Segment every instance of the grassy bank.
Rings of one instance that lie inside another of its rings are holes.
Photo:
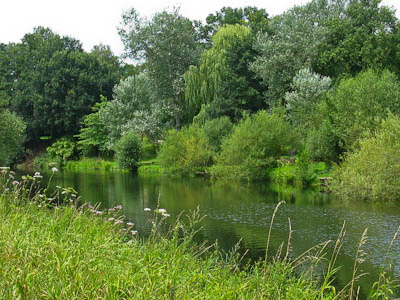
[[[46,196],[46,191],[36,189],[35,181],[40,180],[40,175],[21,182],[13,181],[12,174],[2,171],[0,202],[0,216],[2,220],[0,224],[0,293],[4,299],[316,299],[320,297],[320,292],[313,282],[296,277],[291,266],[284,262],[266,263],[262,262],[246,269],[239,269],[237,258],[223,259],[217,251],[194,245],[192,241],[193,232],[179,223],[166,235],[154,234],[145,239],[138,233],[116,216],[110,216],[108,211],[101,211],[88,207],[77,207],[78,199],[71,190],[61,189],[51,197]],[[70,205],[56,206],[49,203],[66,202]]]

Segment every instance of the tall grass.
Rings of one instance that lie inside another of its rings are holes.
[[[296,265],[323,260],[328,242],[318,245],[297,259],[290,259],[290,234],[284,260],[274,256],[247,266],[239,266],[241,257],[234,252],[228,256],[222,256],[215,247],[194,244],[193,239],[201,220],[196,212],[185,223],[179,218],[169,230],[161,230],[168,213],[161,209],[154,212],[151,236],[146,238],[134,229],[134,224],[126,222],[121,214],[121,206],[105,210],[82,204],[74,189],[59,187],[52,195],[40,185],[41,175],[37,173],[20,181],[15,180],[10,170],[2,168],[0,172],[0,266],[0,294],[3,299],[294,299],[352,299],[355,295],[349,289],[337,292],[332,284],[337,256],[344,238],[344,226],[339,236],[329,263],[328,272],[321,283],[296,271]],[[385,299],[394,284],[386,280],[380,284],[379,296],[372,299]],[[357,253],[356,264],[360,263],[360,248]],[[357,275],[350,285],[355,288]],[[278,213],[280,203],[275,209],[274,216]],[[361,246],[367,238],[363,234]]]

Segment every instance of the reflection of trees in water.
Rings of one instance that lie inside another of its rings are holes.
[[[248,258],[257,259],[264,255],[268,229],[272,213],[279,200],[283,200],[287,203],[279,209],[275,219],[271,238],[270,255],[274,255],[282,242],[286,242],[283,247],[285,251],[288,234],[288,217],[291,221],[293,231],[292,238],[292,257],[323,241],[335,240],[345,219],[347,223],[347,236],[337,264],[344,267],[338,273],[337,286],[343,286],[350,279],[355,251],[363,230],[368,226],[370,239],[365,246],[368,261],[361,266],[362,271],[377,274],[381,258],[397,227],[396,221],[400,213],[399,208],[382,208],[361,202],[347,203],[340,202],[326,194],[313,190],[302,190],[291,187],[274,186],[262,184],[254,185],[215,185],[203,179],[191,178],[138,177],[128,173],[90,173],[67,172],[63,174],[59,173],[54,177],[52,186],[71,186],[78,190],[83,200],[93,203],[101,202],[103,207],[111,207],[121,204],[124,208],[123,212],[129,221],[136,223],[136,228],[142,233],[150,228],[148,218],[149,214],[143,211],[144,207],[156,208],[159,199],[161,208],[165,208],[173,216],[167,220],[172,224],[176,216],[183,211],[188,212],[199,207],[201,215],[207,215],[202,224],[203,230],[198,233],[196,240],[201,243],[206,240],[211,244],[218,240],[219,248],[229,252],[242,238],[240,254],[249,249]],[[376,279],[376,275],[369,275],[362,278],[360,282],[363,290],[367,290],[372,281]],[[394,257],[395,263],[400,261],[400,257]]]

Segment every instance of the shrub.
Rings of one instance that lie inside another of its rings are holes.
[[[165,140],[161,146],[159,155],[160,163],[166,170],[168,172],[186,175],[193,174],[197,172],[205,172],[206,167],[211,163],[211,148],[206,135],[200,127],[193,125],[179,131],[175,130],[170,130]]]
[[[234,129],[232,135],[223,141],[221,148],[221,153],[217,156],[216,165],[211,168],[212,175],[217,178],[219,177],[245,179],[250,181],[267,177],[268,170],[281,155],[288,153],[294,144],[295,140],[295,134],[291,126],[282,113],[277,111],[271,114],[265,111],[259,111],[259,112],[242,120]]]
[[[48,146],[47,151],[50,157],[55,160],[61,160],[64,164],[68,159],[73,159],[78,157],[78,150],[76,142],[75,142],[71,139],[67,137],[63,137],[55,142],[49,147]]]
[[[146,137],[142,140],[142,150],[141,159],[143,160],[147,160],[155,158],[157,156],[157,152],[159,147],[159,145],[150,140]]]
[[[233,127],[233,125],[228,116],[224,116],[219,118],[207,121],[205,123],[203,127],[204,132],[207,137],[208,141],[211,146],[213,151],[218,152],[221,147],[221,143],[223,139],[231,134]]]
[[[25,139],[25,131],[26,125],[21,118],[5,109],[2,109],[0,102],[0,166],[5,166],[10,165],[13,161],[19,154],[23,152],[23,143]]]
[[[400,200],[400,118],[390,114],[387,120],[381,121],[379,128],[374,134],[370,130],[359,142],[359,149],[352,153],[348,153],[344,161],[334,174],[334,179],[332,185],[332,190],[339,196],[346,199],[360,198],[369,200],[380,201]]]
[[[132,130],[122,136],[115,145],[115,153],[118,164],[120,168],[127,169],[131,171],[135,171],[137,170],[140,157],[141,153],[141,143],[136,134]]]

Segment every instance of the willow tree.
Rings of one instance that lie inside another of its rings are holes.
[[[204,52],[201,57],[199,67],[191,66],[184,76],[185,84],[185,96],[190,110],[193,116],[199,112],[202,106],[206,107],[208,114],[213,118],[223,115],[227,115],[234,119],[240,118],[242,112],[246,110],[255,111],[261,108],[262,102],[262,96],[261,87],[258,81],[254,80],[254,75],[248,68],[250,62],[253,61],[256,55],[252,47],[253,40],[254,36],[249,28],[243,25],[235,24],[237,25],[226,25],[220,28],[212,38],[213,44],[212,48]]]

